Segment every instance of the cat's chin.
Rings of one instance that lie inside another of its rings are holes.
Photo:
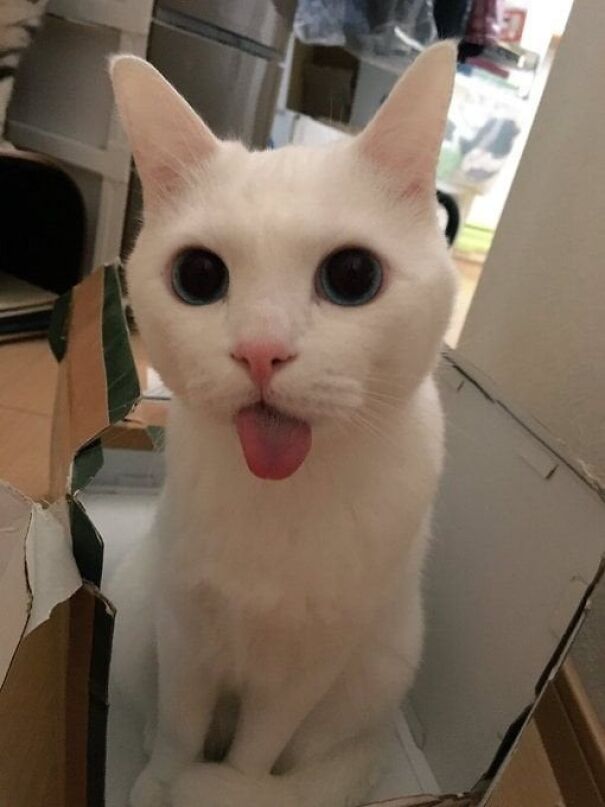
[[[239,410],[235,417],[235,425],[246,462],[249,469],[255,476],[267,480],[283,480],[293,475],[301,466],[310,452],[312,443],[312,430],[309,423],[263,402],[258,402]]]

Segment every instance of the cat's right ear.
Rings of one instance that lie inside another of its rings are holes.
[[[191,107],[154,67],[144,60],[134,56],[114,56],[110,63],[110,72],[116,101],[121,119],[125,128],[143,188],[144,204],[147,211],[168,200],[186,181],[188,170],[210,158],[220,146],[220,142]]]
[[[434,203],[436,170],[454,84],[457,49],[452,41],[442,41],[426,49],[403,74],[373,118],[353,142],[356,148],[392,181],[402,195],[422,196]]]

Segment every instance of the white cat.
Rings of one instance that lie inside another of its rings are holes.
[[[134,57],[116,57],[111,68],[115,93],[144,187],[145,223],[128,267],[129,288],[137,322],[153,363],[174,393],[167,434],[167,478],[155,527],[144,547],[122,567],[108,591],[118,605],[114,675],[119,686],[145,709],[158,702],[157,716],[148,710],[149,762],[130,795],[133,807],[342,807],[360,803],[374,780],[391,720],[417,668],[422,641],[421,568],[427,545],[430,511],[442,462],[442,414],[431,374],[450,314],[455,284],[444,238],[437,225],[434,174],[453,82],[456,49],[444,42],[430,49],[406,72],[372,122],[357,138],[321,148],[293,147],[251,154],[239,143],[218,141],[192,110],[150,65]],[[204,758],[204,744],[225,713],[234,725],[226,758],[218,764]]]

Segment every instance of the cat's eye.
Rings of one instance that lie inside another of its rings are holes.
[[[316,287],[318,294],[336,305],[345,306],[358,306],[370,302],[379,292],[383,281],[383,271],[378,259],[367,250],[360,248],[347,248],[332,253],[325,258],[319,267],[316,278]]]
[[[189,248],[177,255],[171,268],[171,285],[176,295],[187,304],[194,305],[207,305],[218,301],[226,295],[229,283],[229,276],[227,268],[221,258],[211,251],[199,248]]]

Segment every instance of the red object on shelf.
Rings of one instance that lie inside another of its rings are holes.
[[[474,0],[468,21],[464,41],[483,46],[495,44],[501,39],[501,30],[504,17],[504,0]]]
[[[482,69],[502,78],[507,79],[510,75],[510,71],[486,58],[479,56],[475,57],[471,57],[466,60],[466,63]]]
[[[521,41],[527,15],[527,10],[520,8],[507,8],[504,12],[504,19],[500,34],[500,40],[504,42],[517,43]]]

